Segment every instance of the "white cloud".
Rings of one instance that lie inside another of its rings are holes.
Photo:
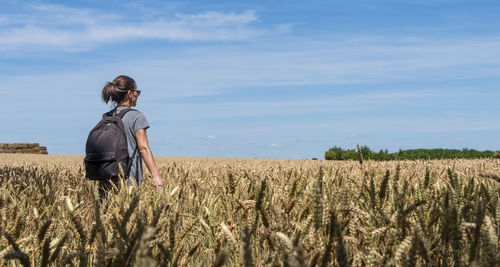
[[[13,50],[30,48],[36,50],[43,48],[58,49],[64,49],[68,51],[90,49],[96,45],[141,39],[148,39],[178,41],[214,41],[243,40],[260,36],[281,33],[290,30],[289,26],[278,26],[267,28],[252,27],[250,24],[257,21],[258,17],[254,10],[248,10],[241,13],[229,12],[230,13],[208,11],[198,14],[177,14],[173,17],[156,18],[152,20],[131,19],[126,16],[122,16],[109,12],[104,12],[100,10],[72,8],[58,5],[29,5],[33,15],[17,14],[0,16],[0,50]]]
[[[228,24],[232,24],[245,25],[249,24],[258,20],[254,10],[248,10],[240,14],[234,12],[226,13],[221,12],[209,11],[199,14],[192,15],[188,14],[176,14],[176,17],[180,19],[181,22],[192,25],[201,26],[218,26]]]
[[[51,4],[32,4],[27,7],[32,10],[28,16],[17,15],[18,19],[17,24],[22,24],[46,26],[54,26],[61,27],[72,25],[100,25],[123,19],[123,17],[116,14],[95,9],[83,8],[74,8],[66,6]],[[35,15],[34,12],[38,12]],[[23,18],[24,20],[19,19]]]
[[[204,136],[196,136],[196,138],[206,141],[206,143],[204,144],[215,145],[215,140],[217,139],[216,136],[212,135],[208,135]]]

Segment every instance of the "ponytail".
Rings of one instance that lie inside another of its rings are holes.
[[[102,99],[106,104],[111,101],[117,104],[121,103],[125,98],[125,96],[129,90],[136,90],[137,87],[135,81],[129,77],[124,75],[120,75],[113,80],[113,82],[107,82],[102,91]]]

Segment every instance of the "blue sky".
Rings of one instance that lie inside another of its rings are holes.
[[[153,154],[160,156],[292,158],[323,158],[328,147],[354,148],[356,144],[367,145],[373,149],[448,148],[466,148],[499,150],[500,116],[498,105],[500,88],[500,1],[407,0],[311,1],[69,1],[22,1],[0,0],[0,91],[2,98],[0,142],[37,142],[47,146],[50,154],[83,154],[87,134],[108,108],[99,98],[104,83],[121,74],[132,76],[142,91],[137,108],[144,112],[151,125],[148,134]]]

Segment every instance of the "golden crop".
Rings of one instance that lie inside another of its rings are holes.
[[[124,185],[101,204],[96,197],[96,186],[84,177],[83,156],[57,156],[0,154],[0,265],[49,266],[77,265],[84,266],[226,266],[398,266],[477,265],[492,266],[500,264],[499,237],[500,215],[498,173],[500,160],[496,159],[474,160],[363,162],[349,162],[294,160],[171,158],[156,158],[165,187],[154,190],[147,175],[143,185],[128,188]]]

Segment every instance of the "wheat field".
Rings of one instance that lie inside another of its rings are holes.
[[[345,161],[182,158],[156,158],[165,185],[160,191],[153,188],[146,170],[145,183],[139,187],[122,185],[101,203],[97,197],[96,183],[85,180],[82,156],[28,155],[0,154],[0,266],[304,266],[492,266],[500,264],[499,245],[500,207],[499,203],[500,159],[470,160],[365,162]]]

